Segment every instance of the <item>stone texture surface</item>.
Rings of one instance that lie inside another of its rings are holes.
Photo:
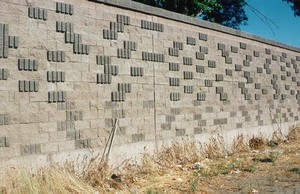
[[[213,133],[241,129],[250,129],[273,125],[278,127],[283,123],[299,123],[300,79],[299,73],[300,63],[300,49],[217,25],[197,20],[193,18],[143,5],[129,0],[107,1],[65,0],[61,2],[50,0],[24,0],[14,1],[0,0],[0,139],[1,161],[14,157],[49,155],[56,153],[93,148],[103,148],[111,130],[115,127],[117,131],[114,144],[120,146],[132,143],[162,141],[184,137],[196,138],[205,133]]]

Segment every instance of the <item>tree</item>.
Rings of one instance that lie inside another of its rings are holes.
[[[245,0],[187,0],[134,0],[148,5],[159,7],[168,10],[187,15],[194,17],[200,16],[202,19],[210,21],[233,28],[238,29],[241,24],[245,26],[248,19],[244,10],[244,7],[246,4]]]
[[[287,4],[292,4],[291,7],[293,9],[295,17],[296,16],[300,16],[300,1],[298,0],[284,0],[282,1],[289,3]]]

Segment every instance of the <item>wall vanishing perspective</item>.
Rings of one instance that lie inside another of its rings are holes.
[[[154,8],[126,0],[113,1],[61,0],[0,0],[0,161],[21,156],[46,155],[89,148],[103,148],[112,128],[116,123],[117,129],[114,145],[125,145],[136,142],[161,141],[178,137],[188,137],[193,138],[202,134],[238,129],[260,128],[266,126],[299,123],[300,83],[300,49],[252,35],[178,14]]]

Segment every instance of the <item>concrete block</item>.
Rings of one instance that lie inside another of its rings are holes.
[[[196,72],[199,73],[205,73],[205,67],[204,66],[196,65]]]
[[[207,41],[208,39],[208,35],[203,33],[199,33],[199,40]]]

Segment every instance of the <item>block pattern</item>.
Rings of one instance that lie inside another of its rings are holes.
[[[163,24],[158,23],[145,20],[141,20],[141,28],[144,29],[156,31],[162,32],[164,31],[164,27]]]
[[[9,138],[4,136],[5,137],[0,137],[0,148],[3,147],[1,148],[6,147],[10,147],[10,145]]]
[[[47,81],[50,82],[65,82],[65,72],[59,71],[47,71]]]
[[[9,75],[9,73],[8,69],[0,69],[0,80],[7,80]]]
[[[47,60],[50,62],[65,62],[66,56],[65,52],[63,51],[48,51],[47,54]]]
[[[0,23],[0,59],[3,58],[8,58],[8,49],[11,48],[17,49],[19,46],[19,37],[17,36],[9,36],[9,25],[7,24]]]
[[[56,2],[56,12],[59,13],[71,15],[75,14],[74,13],[74,6],[72,4],[68,4],[59,2]]]
[[[130,17],[129,16],[117,14],[117,19],[116,19],[118,23],[121,23],[125,25],[130,25]]]
[[[55,103],[66,102],[66,91],[49,91],[48,94],[48,103]]]
[[[7,114],[0,114],[0,126],[3,125],[8,125],[9,123],[9,115]]]
[[[19,92],[38,92],[39,88],[39,82],[37,81],[26,81],[23,80],[19,81]]]
[[[39,64],[37,60],[33,59],[18,59],[18,70],[21,71],[37,71],[38,69]]]
[[[36,7],[29,7],[28,10],[28,17],[30,18],[42,20],[47,20],[48,18],[48,13],[46,9],[44,9]]]
[[[142,52],[142,60],[148,61],[159,62],[165,62],[165,58],[164,54],[154,53],[146,52]]]

